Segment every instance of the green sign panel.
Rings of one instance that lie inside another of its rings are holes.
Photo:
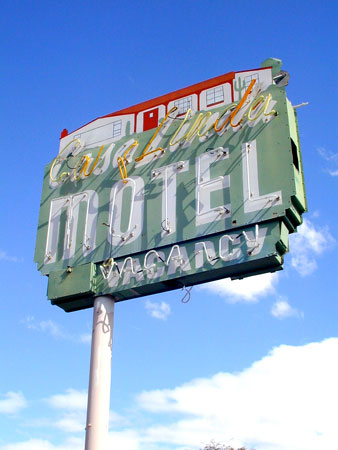
[[[295,111],[286,97],[278,61],[268,59],[260,69],[230,73],[95,120],[72,133],[63,132],[58,156],[45,168],[35,259],[42,274],[48,275],[48,298],[68,312],[92,306],[94,297],[101,294],[110,294],[118,301],[227,277],[238,278],[281,269],[284,254],[288,249],[288,234],[296,230],[306,206],[300,150]]]

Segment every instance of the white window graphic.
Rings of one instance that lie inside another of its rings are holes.
[[[122,129],[122,120],[119,120],[112,123],[113,129],[112,134],[114,135],[111,137],[116,137],[120,135],[121,135]]]
[[[214,104],[219,103],[224,101],[224,94],[223,87],[221,86],[217,87],[216,87],[207,91],[206,96],[206,102],[207,106],[213,105]]]
[[[178,107],[178,115],[180,115],[186,113],[189,108],[191,109],[192,105],[192,96],[184,98],[174,101],[174,106]]]
[[[259,74],[257,73],[253,73],[255,74],[249,75],[244,77],[245,88],[247,89],[249,86],[252,80],[255,79],[256,81],[256,85],[259,81]]]

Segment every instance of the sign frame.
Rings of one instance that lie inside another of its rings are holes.
[[[261,69],[230,73],[97,119],[69,134],[65,129],[62,134],[59,153],[46,168],[45,172],[35,256],[39,271],[49,277],[47,298],[67,311],[91,307],[96,295],[111,295],[118,301],[228,277],[238,278],[282,269],[284,253],[288,250],[288,237],[302,222],[302,215],[307,209],[296,113],[286,96],[284,87],[278,84],[281,61],[269,59],[264,62]],[[266,239],[261,237],[262,230],[267,230]],[[158,127],[147,129],[156,123],[158,117]],[[205,259],[201,265],[195,261]]]

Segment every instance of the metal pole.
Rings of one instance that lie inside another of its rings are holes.
[[[95,297],[94,303],[93,318],[93,328],[91,350],[90,372],[89,383],[87,413],[86,429],[85,450],[106,450],[108,434],[110,397],[111,372],[112,345],[114,310],[114,301],[111,297],[105,296]]]

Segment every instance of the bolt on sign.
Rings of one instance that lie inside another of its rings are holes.
[[[59,152],[45,170],[35,254],[35,259],[42,274],[48,276],[48,299],[68,312],[93,306],[95,295],[113,295],[115,302],[228,277],[233,279],[280,270],[283,264],[283,256],[288,249],[288,237],[302,222],[302,214],[307,211],[296,112],[284,93],[289,75],[281,69],[281,61],[269,58],[257,69],[229,73],[96,119],[70,133],[64,129],[61,135]]]

